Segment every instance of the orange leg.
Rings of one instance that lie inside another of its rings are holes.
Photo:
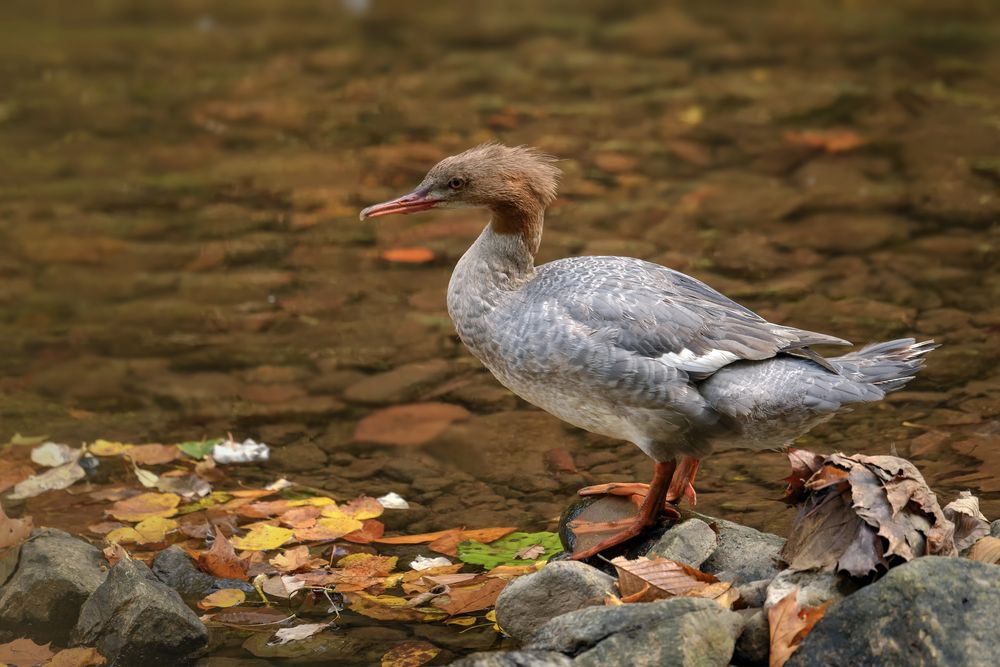
[[[577,560],[581,560],[592,556],[604,550],[622,543],[640,534],[643,529],[655,524],[660,513],[664,507],[664,501],[676,466],[673,462],[667,463],[655,462],[654,477],[643,500],[636,517],[624,525],[622,530],[587,550],[574,552],[570,558]]]
[[[666,496],[668,502],[675,503],[684,497],[691,506],[696,505],[697,497],[693,484],[701,460],[685,455],[679,455],[676,460],[677,465],[672,477]]]

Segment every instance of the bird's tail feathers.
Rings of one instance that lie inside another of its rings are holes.
[[[932,340],[917,343],[913,337],[878,343],[869,344],[860,350],[827,360],[839,373],[856,381],[872,384],[887,393],[900,389],[908,383],[924,365],[924,355],[940,346]]]

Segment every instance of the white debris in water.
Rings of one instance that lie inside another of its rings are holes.
[[[395,492],[390,492],[376,499],[385,509],[409,509],[409,504],[405,499]]]
[[[265,486],[266,490],[273,491],[279,491],[294,485],[291,482],[285,478],[281,478]]]
[[[249,438],[240,443],[228,438],[213,447],[212,456],[216,463],[222,465],[238,463],[251,463],[264,462],[269,459],[269,446],[263,443],[259,443]]]
[[[313,623],[311,624],[304,624],[288,628],[284,628],[277,630],[273,636],[268,640],[267,645],[270,646],[280,645],[309,638],[329,627],[330,623]]]
[[[414,570],[421,571],[432,568],[452,565],[451,561],[447,558],[442,556],[432,558],[421,555],[419,555],[410,563],[410,567]]]

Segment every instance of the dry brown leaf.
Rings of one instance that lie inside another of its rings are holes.
[[[1000,538],[987,536],[980,539],[972,546],[967,555],[968,558],[978,561],[995,564],[1000,563]]]
[[[357,520],[363,521],[369,519],[374,519],[382,515],[385,508],[374,498],[366,496],[361,496],[345,504],[341,505],[339,509],[346,515]]]
[[[990,533],[990,524],[980,510],[979,499],[968,491],[963,491],[956,500],[943,507],[943,513],[951,522],[955,524],[954,541],[956,549],[961,552],[971,546]]]
[[[394,647],[384,654],[381,659],[381,667],[418,667],[432,660],[440,653],[440,649],[427,641],[411,640],[402,643]]]
[[[279,520],[281,524],[291,528],[309,528],[314,526],[322,511],[320,507],[313,506],[294,507],[280,515]]]
[[[434,598],[431,604],[453,616],[480,610],[493,606],[496,602],[497,597],[509,582],[504,579],[488,579],[482,584],[477,586],[460,588],[450,588],[446,594]]]
[[[824,457],[806,450],[789,448],[787,454],[792,469],[790,475],[784,479],[788,485],[781,500],[789,504],[796,504],[804,500],[807,493],[805,483],[821,468]]]
[[[28,639],[24,638],[14,640],[5,644],[0,644],[0,664],[8,664],[14,667],[30,667],[44,663],[53,657],[53,652],[49,649],[49,644],[39,645]]]
[[[357,425],[353,437],[354,441],[403,446],[416,446],[428,442],[442,433],[454,422],[468,418],[471,414],[461,406],[439,402],[428,402],[395,406],[375,411],[362,419]]]
[[[3,509],[2,504],[0,504],[0,549],[14,546],[21,543],[31,534],[33,527],[31,517],[26,517],[23,519],[15,519],[7,517]]]
[[[44,667],[94,667],[106,663],[106,658],[99,653],[96,648],[78,647],[76,648],[70,648],[59,651]]]
[[[217,526],[214,529],[214,540],[210,550],[198,554],[197,563],[200,569],[216,577],[242,580],[246,579],[249,566],[248,562],[241,559],[236,555],[233,545]]]
[[[127,550],[119,543],[116,542],[111,544],[103,550],[103,554],[111,566],[122,560],[130,560],[131,557]]]
[[[799,646],[801,642],[814,626],[823,616],[828,603],[815,607],[801,608],[797,600],[797,591],[792,591],[768,610],[768,620],[770,631],[770,648],[769,667],[782,667]]]
[[[203,616],[202,620],[207,623],[215,623],[234,627],[249,626],[260,626],[274,624],[289,620],[289,615],[286,611],[272,607],[248,608],[233,607],[224,609],[209,615]]]
[[[404,545],[420,544],[432,542],[459,529],[450,529],[428,533],[383,537],[378,538],[372,541],[383,544]]]
[[[0,493],[4,492],[33,475],[35,471],[33,467],[25,462],[11,463],[7,462],[0,471]]]
[[[677,596],[703,597],[715,600],[728,609],[738,597],[738,591],[732,591],[732,583],[719,581],[716,577],[702,572],[685,564],[662,558],[650,559],[645,557],[629,560],[623,557],[617,557],[611,561],[618,573],[618,586],[622,596],[622,600],[647,602]]]
[[[177,513],[177,507],[180,502],[180,496],[172,493],[144,493],[115,502],[107,512],[114,518],[124,521],[138,522],[151,517],[171,517]]]
[[[310,564],[311,557],[308,546],[301,545],[286,550],[270,559],[269,563],[281,572],[288,573],[305,568]]]
[[[786,133],[785,138],[791,144],[822,150],[829,153],[836,153],[850,151],[865,145],[866,141],[853,131],[846,129],[826,129],[822,130],[791,131]]]
[[[343,537],[344,540],[360,544],[367,544],[381,537],[385,529],[384,524],[377,520],[373,519],[364,520],[362,528],[347,534]]]
[[[125,451],[124,455],[138,465],[156,465],[169,463],[177,459],[181,454],[179,449],[174,445],[148,444],[146,445],[136,445]]]

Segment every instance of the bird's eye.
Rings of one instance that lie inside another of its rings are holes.
[[[464,187],[465,183],[465,179],[457,177],[451,178],[448,184],[450,188],[454,190],[458,190]]]

